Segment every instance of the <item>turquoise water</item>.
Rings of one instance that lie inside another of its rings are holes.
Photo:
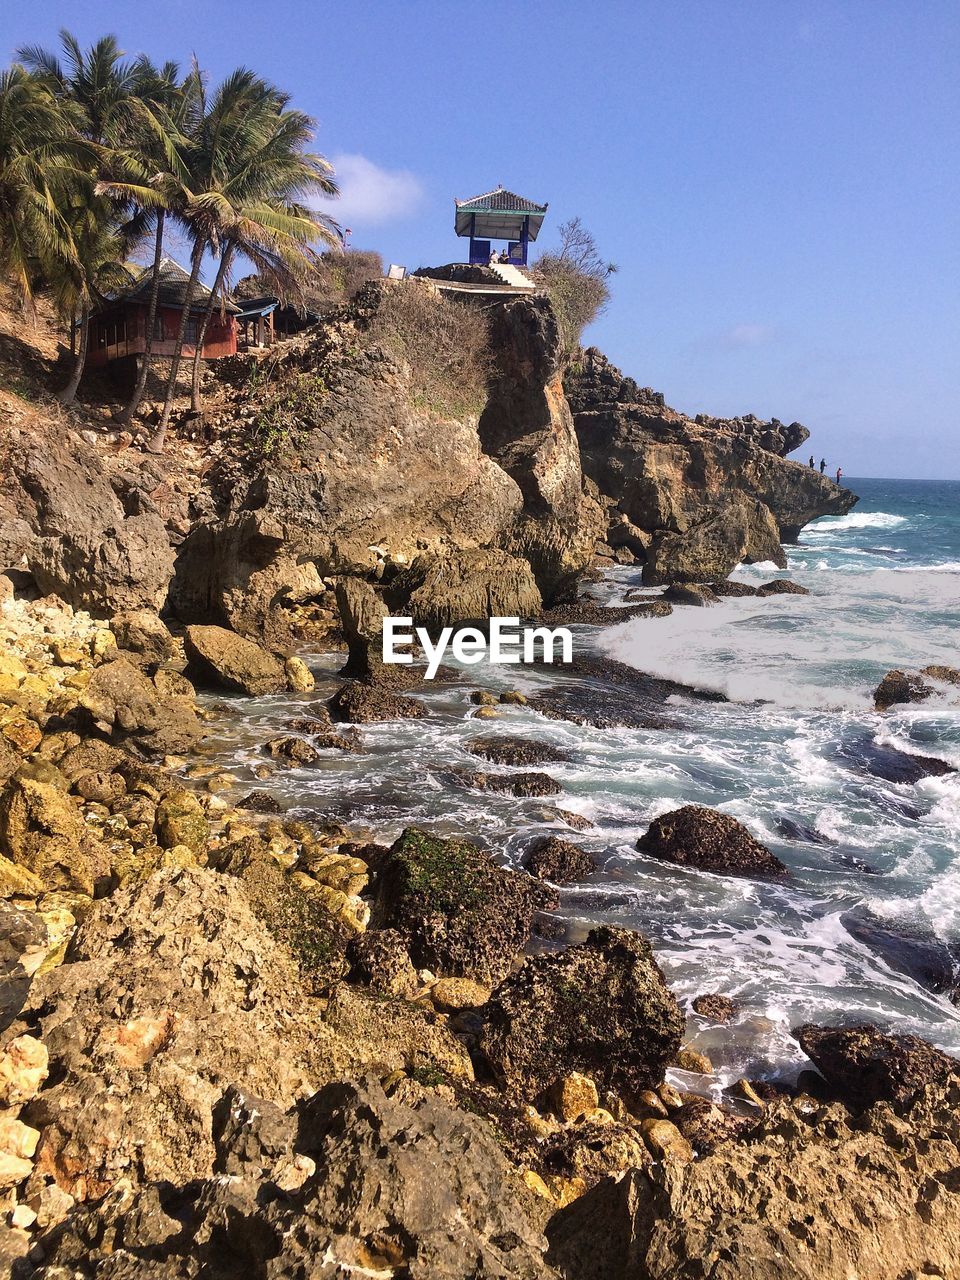
[[[960,767],[959,691],[943,687],[932,701],[876,715],[871,692],[888,668],[960,663],[960,484],[850,480],[862,500],[851,514],[817,521],[788,552],[790,574],[813,594],[727,601],[708,609],[679,608],[669,617],[580,632],[577,646],[597,649],[653,674],[724,692],[732,701],[707,704],[677,697],[671,711],[681,727],[669,730],[601,730],[545,719],[527,708],[509,707],[492,723],[472,721],[466,690],[477,685],[534,692],[558,677],[530,669],[473,667],[464,686],[430,689],[427,721],[363,726],[364,755],[332,755],[319,766],[276,775],[269,784],[299,810],[336,815],[382,840],[412,821],[473,837],[514,863],[532,837],[548,830],[537,811],[547,803],[579,811],[596,825],[573,838],[596,853],[602,869],[587,882],[564,892],[560,916],[572,940],[598,921],[616,922],[646,932],[673,987],[687,1005],[701,991],[721,991],[741,1001],[742,1017],[723,1032],[689,1019],[691,1042],[709,1052],[719,1070],[712,1089],[744,1073],[790,1074],[806,1064],[789,1033],[801,1021],[871,1020],[922,1035],[960,1053],[960,1011],[945,993],[960,967],[960,774],[901,782],[882,775],[911,755],[934,756]],[[788,883],[766,884],[662,866],[633,848],[653,817],[683,803],[710,804],[738,817],[791,868]],[[547,802],[457,790],[441,776],[444,765],[478,766],[463,746],[488,731],[535,737],[567,750],[570,762],[547,767],[565,793]],[[243,775],[259,758],[255,746],[291,716],[290,699],[261,701],[226,754]],[[639,578],[636,570],[618,569],[599,590],[615,602]],[[337,658],[316,658],[321,694],[336,687]],[[755,583],[773,576],[772,566],[751,566],[734,575]]]

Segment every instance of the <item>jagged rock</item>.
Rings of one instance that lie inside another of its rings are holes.
[[[688,805],[656,818],[647,831],[637,842],[637,849],[662,861],[722,874],[741,875],[778,876],[787,874],[786,866],[753,837],[744,825],[729,815],[701,806]]]
[[[794,1033],[802,1048],[823,1074],[832,1092],[854,1110],[860,1111],[877,1102],[889,1102],[899,1110],[907,1109],[929,1084],[942,1084],[952,1076],[960,1077],[960,1060],[946,1055],[918,1037],[911,1035],[889,1035],[870,1025],[829,1028],[809,1024],[801,1027]]]
[[[131,739],[144,750],[160,755],[192,749],[203,735],[202,727],[191,704],[182,697],[164,698],[143,672],[121,656],[96,668],[78,700],[99,730],[120,740]]]
[[[563,788],[556,780],[541,772],[535,771],[527,771],[508,774],[491,774],[481,771],[468,770],[453,766],[444,771],[446,777],[456,784],[476,789],[507,793],[520,797],[539,797],[560,794]]]
[[[491,993],[490,988],[469,978],[442,978],[430,988],[430,1001],[438,1011],[445,1013],[479,1009],[487,1003]]]
[[[270,739],[263,744],[263,751],[282,764],[288,767],[292,767],[313,764],[320,758],[319,751],[304,739],[296,736],[279,736]]]
[[[607,626],[616,625],[636,618],[669,616],[673,607],[664,599],[653,599],[645,598],[643,602],[624,606],[600,605],[581,599],[573,603],[560,605],[544,611],[540,619],[541,623],[549,626],[579,624],[594,626]]]
[[[427,710],[422,701],[393,692],[391,688],[378,681],[369,682],[352,680],[343,686],[329,701],[327,705],[331,716],[335,721],[358,724],[400,719],[419,719],[427,716]]]
[[[209,827],[205,813],[196,795],[192,792],[182,789],[174,789],[166,794],[158,804],[155,818],[158,840],[162,847],[170,849],[184,845],[197,855],[204,850],[209,836]]]
[[[130,609],[162,607],[173,572],[174,556],[162,518],[155,512],[122,502],[96,452],[68,433],[24,430],[8,441],[0,487],[0,568],[27,569],[41,594],[56,594],[67,603],[103,616]]]
[[[395,613],[401,610],[413,617],[416,625],[437,629],[462,621],[481,620],[494,616],[521,617],[536,616],[542,608],[542,598],[529,562],[500,550],[464,549],[442,555],[420,555],[390,583],[388,595]]]
[[[613,1118],[600,1112],[601,1120],[593,1123],[588,1116],[580,1118],[579,1122],[544,1141],[540,1157],[546,1176],[571,1181],[575,1197],[607,1175],[619,1175],[627,1170],[651,1164],[651,1158],[636,1128],[631,1125],[612,1122]]]
[[[227,689],[255,696],[283,692],[287,687],[287,679],[282,662],[257,643],[222,627],[193,625],[186,628],[184,635],[185,650],[191,668],[198,679]]]
[[[139,1259],[162,1256],[163,1276],[184,1280],[201,1272],[215,1280],[255,1273],[268,1280],[298,1275],[321,1277],[402,1274],[410,1280],[557,1280],[542,1258],[545,1241],[532,1229],[518,1201],[519,1183],[485,1123],[426,1092],[410,1105],[386,1096],[376,1080],[328,1085],[288,1116],[246,1089],[232,1089],[218,1109],[217,1166],[225,1175],[177,1189],[178,1219],[169,1218],[154,1187],[117,1195],[96,1209],[82,1210],[47,1240],[38,1280],[52,1280],[65,1263],[73,1269],[78,1258],[111,1266],[134,1251],[140,1273],[153,1265]],[[126,1249],[115,1252],[113,1242],[121,1239]]]
[[[49,1056],[46,1046],[34,1036],[24,1035],[15,1036],[0,1052],[0,1107],[9,1108],[19,1107],[34,1098],[48,1077]]]
[[[935,690],[919,676],[898,670],[889,671],[883,678],[874,693],[875,707],[877,711],[884,711],[894,705],[923,701],[930,697]]]
[[[930,1091],[916,1105],[907,1124],[880,1107],[875,1116],[854,1123],[841,1107],[828,1108],[812,1125],[785,1103],[774,1106],[752,1129],[749,1143],[724,1142],[692,1164],[653,1163],[618,1178],[608,1177],[553,1216],[547,1226],[549,1260],[567,1280],[633,1280],[637,1275],[662,1280],[821,1280],[828,1276],[869,1276],[873,1280],[900,1280],[909,1275],[951,1276],[960,1264],[960,1235],[956,1232],[960,1195],[952,1173],[959,1155],[954,1113],[960,1098],[960,1086],[955,1083]]]
[[[347,956],[351,966],[349,976],[350,980],[362,983],[373,991],[388,996],[411,997],[421,985],[410,958],[405,935],[397,929],[381,929],[373,928],[353,939],[348,947]]]
[[[800,595],[811,595],[809,589],[794,581],[780,578],[772,580],[760,585],[756,590],[756,595],[760,597],[783,594]]]
[[[660,1083],[666,1066],[679,1048],[684,1020],[644,937],[626,930],[606,927],[592,930],[586,942],[558,953],[528,957],[519,971],[500,984],[488,1004],[480,1046],[496,1074],[512,1088],[528,1093],[545,1090],[557,1077],[576,1069],[593,1078],[601,1089],[636,1092]]]
[[[718,993],[708,993],[696,997],[692,1003],[693,1010],[702,1016],[716,1022],[724,1024],[730,1021],[736,1014],[739,1008],[738,1004],[730,998]]]
[[[551,881],[557,884],[566,884],[583,880],[597,869],[597,863],[591,854],[570,842],[554,836],[537,838],[524,855],[523,864],[527,871],[538,879]]]
[[[381,597],[370,584],[356,578],[341,578],[336,583],[336,597],[343,633],[349,649],[348,661],[343,670],[344,674],[364,679],[375,677],[383,670],[382,645],[382,621],[388,612]]]
[[[673,583],[664,593],[664,599],[674,604],[698,606],[703,607],[716,603],[718,599],[712,588],[706,585],[694,583]]]
[[[570,1122],[599,1107],[599,1096],[595,1082],[589,1077],[579,1072],[572,1072],[555,1080],[548,1092],[550,1105],[561,1120]]]
[[[76,805],[58,788],[27,778],[16,777],[8,783],[0,799],[0,852],[38,878],[47,889],[75,889],[91,895],[97,881],[110,873],[110,853],[84,821]]]
[[[376,897],[370,923],[376,928],[393,928],[404,934],[414,964],[447,976],[464,976],[490,982],[504,977],[529,937],[535,912],[556,901],[526,876],[497,866],[488,855],[467,841],[442,839],[416,828],[407,828],[377,867]]]
[[[712,582],[708,584],[711,591],[718,597],[729,597],[736,598],[757,596],[758,592],[757,588],[749,584],[730,580]]]
[[[111,618],[110,626],[119,647],[138,665],[146,667],[157,667],[175,657],[176,647],[171,634],[156,613],[146,609],[122,611]]]
[[[760,501],[733,489],[717,506],[708,505],[706,517],[692,515],[682,530],[666,530],[655,533],[643,570],[643,583],[650,586],[683,582],[696,583],[727,575],[737,564],[770,561],[782,568],[786,568],[786,558],[781,545],[779,528],[770,510]]]
[[[564,762],[570,759],[569,754],[550,744],[516,736],[502,735],[490,735],[471,739],[466,745],[466,750],[472,754],[488,760],[496,764],[525,767],[538,764]]]

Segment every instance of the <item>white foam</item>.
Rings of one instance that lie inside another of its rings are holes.
[[[846,530],[868,528],[893,528],[907,523],[907,517],[881,512],[853,512],[839,517],[822,517],[805,528],[804,534],[830,534]]]

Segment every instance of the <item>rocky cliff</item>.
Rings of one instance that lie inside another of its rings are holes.
[[[100,435],[29,415],[5,437],[6,463],[0,490],[0,571],[102,616],[133,607],[164,608],[185,622],[218,622],[281,647],[289,642],[297,609],[335,617],[334,580],[357,575],[381,585],[391,607],[431,626],[494,614],[537,614],[541,607],[571,598],[579,575],[595,561],[641,563],[647,583],[717,580],[743,560],[785,562],[781,545],[817,516],[850,510],[856,496],[785,456],[806,439],[805,427],[755,419],[687,418],[615,368],[594,348],[565,370],[555,316],[546,295],[445,295],[437,282],[421,279],[399,285],[373,284],[325,324],[259,360],[222,361],[211,374],[210,412],[184,425],[195,441],[160,459],[135,451],[113,431],[114,450],[104,450]],[[468,312],[487,346],[476,397],[464,396],[460,374],[416,327],[449,323],[454,334]],[[411,331],[392,344],[382,322],[385,307]],[[431,393],[425,394],[420,363],[433,363]],[[184,449],[193,450],[192,469],[184,470]]]
[[[786,426],[775,419],[767,422],[752,417],[720,419],[702,415],[693,420],[666,405],[663,396],[622,375],[599,350],[591,347],[565,377],[565,391],[573,413],[585,475],[647,541],[644,580],[651,584],[725,577],[737,563],[767,561],[785,565],[781,543],[795,540],[803,526],[819,516],[849,512],[857,497],[813,469],[785,457],[810,434],[799,422]]]

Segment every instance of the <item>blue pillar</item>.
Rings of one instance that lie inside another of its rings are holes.
[[[524,216],[521,232],[521,259],[523,267],[527,265],[529,236],[529,215]]]

